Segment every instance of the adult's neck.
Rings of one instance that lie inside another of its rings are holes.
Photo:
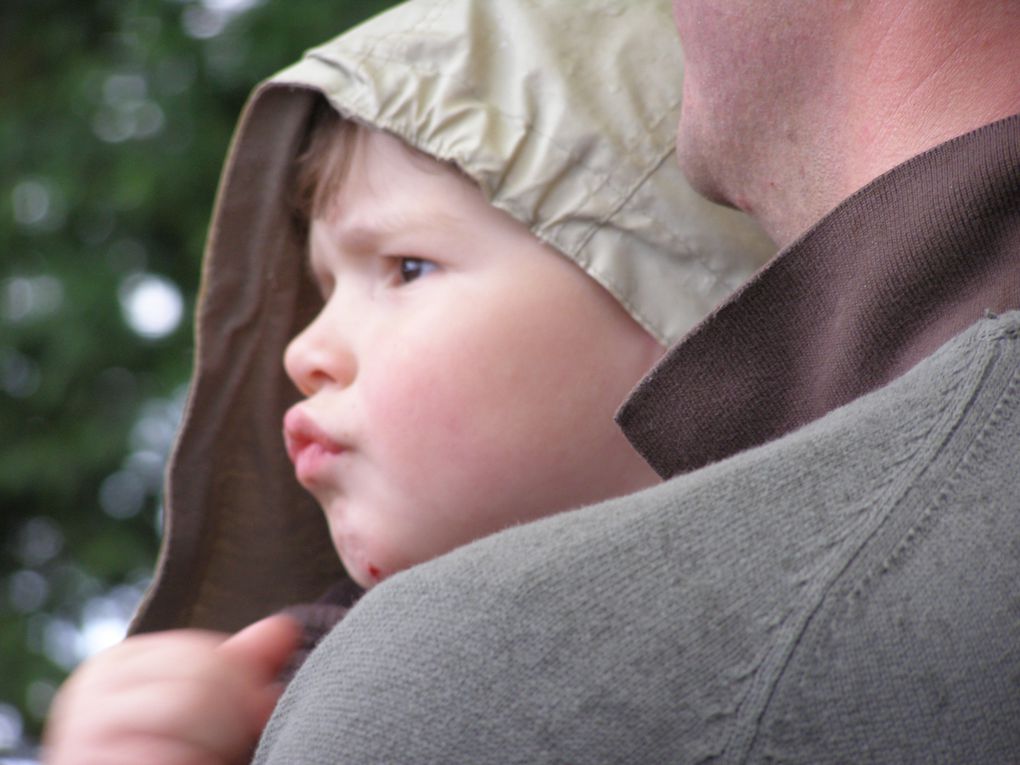
[[[839,48],[832,52],[836,63],[828,73],[829,97],[817,99],[818,109],[807,108],[798,113],[812,139],[791,148],[791,157],[778,153],[769,168],[769,184],[758,186],[759,196],[748,205],[778,243],[788,244],[849,195],[907,159],[948,140],[1020,111],[1020,57],[1016,56],[1020,30],[1020,4],[1010,0],[982,2],[905,0],[901,3],[878,3],[859,14],[839,40]]]

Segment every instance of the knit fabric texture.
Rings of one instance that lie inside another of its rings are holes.
[[[979,319],[987,309],[1001,314],[1020,307],[1020,115],[1016,114],[935,147],[898,166],[850,196],[778,256],[662,360],[621,409],[617,419],[635,447],[663,477],[673,476],[776,438],[892,380]]]
[[[770,444],[740,454],[631,496],[507,531],[394,577],[366,595],[311,656],[280,702],[257,752],[255,763],[418,762],[527,763],[608,762],[1014,762],[1020,759],[1020,604],[1015,583],[1020,580],[1020,474],[1014,463],[1020,439],[1020,313],[983,319],[897,380]]]

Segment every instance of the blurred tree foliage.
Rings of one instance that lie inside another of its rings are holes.
[[[158,544],[161,472],[182,403],[191,361],[191,317],[208,217],[230,135],[245,98],[255,83],[296,59],[302,51],[391,4],[392,0],[46,0],[4,0],[0,9],[0,379],[0,754],[13,747],[21,727],[26,740],[35,740],[52,693],[75,661],[117,634],[149,575]]]

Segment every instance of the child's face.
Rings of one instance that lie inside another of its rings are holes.
[[[350,575],[364,586],[504,527],[640,488],[656,481],[654,474],[631,449],[613,422],[614,410],[663,350],[608,294],[574,264],[539,241],[522,224],[488,204],[473,183],[437,161],[411,153],[399,140],[382,133],[362,130],[334,211],[311,222],[310,266],[327,300],[322,311],[285,351],[285,370],[307,398],[289,411],[285,420],[286,439],[298,479],[323,506],[335,547]]]

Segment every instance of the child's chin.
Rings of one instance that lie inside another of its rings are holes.
[[[341,555],[341,559],[348,574],[357,584],[367,590],[370,589],[385,579],[387,575],[380,567],[370,562],[366,562],[358,560],[351,560]]]

